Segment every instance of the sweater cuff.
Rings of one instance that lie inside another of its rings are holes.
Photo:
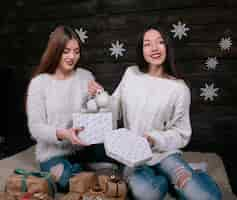
[[[160,132],[157,130],[151,130],[153,131],[149,131],[147,134],[154,140],[154,145],[153,149],[156,149],[160,151],[164,150],[164,149],[166,145],[164,136],[162,136]]]
[[[60,144],[61,144],[65,142],[64,140],[59,140],[56,133],[57,129],[56,127],[52,127],[51,130],[51,135],[50,133],[48,137],[50,138],[48,138],[50,142],[51,141],[53,142],[51,143]]]

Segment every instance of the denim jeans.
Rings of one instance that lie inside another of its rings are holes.
[[[141,200],[160,200],[164,198],[168,191],[173,190],[175,195],[177,199],[184,200],[221,200],[222,196],[220,190],[217,185],[210,176],[203,172],[199,171],[194,171],[188,164],[188,163],[181,158],[180,154],[173,154],[162,160],[159,164],[152,166],[145,166],[137,167],[132,175],[128,179],[128,183],[134,199]],[[186,182],[182,185],[179,178],[183,174],[189,175],[186,178]]]
[[[56,184],[59,191],[65,192],[68,190],[68,186],[69,180],[73,175],[74,174],[79,173],[82,169],[80,164],[78,163],[73,163],[68,160],[67,157],[62,156],[58,156],[58,157],[51,158],[50,160],[43,162],[40,163],[40,167],[41,171],[45,171],[50,172],[51,168],[60,164],[63,165],[63,171],[59,179]]]
[[[56,184],[57,184],[58,190],[64,192],[68,191],[69,181],[69,180],[74,174],[78,173],[84,169],[83,165],[89,162],[113,162],[113,160],[107,157],[104,150],[104,146],[100,144],[96,145],[92,145],[87,147],[69,156],[60,156],[54,157],[46,161],[40,163],[40,167],[41,171],[45,171],[50,172],[51,168],[58,165],[62,165],[63,167],[63,171],[59,179]]]

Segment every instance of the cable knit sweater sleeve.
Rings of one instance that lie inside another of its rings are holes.
[[[44,85],[45,81],[47,83],[45,79],[45,75],[40,75],[36,77],[30,82],[30,84],[28,89],[27,98],[27,107],[28,125],[30,132],[34,138],[38,141],[40,140],[49,143],[62,143],[57,139],[56,134],[56,127],[55,127],[51,125],[47,124],[46,115],[45,99],[44,92]]]
[[[153,130],[148,133],[154,140],[155,142],[155,148],[160,151],[168,151],[177,149],[182,148],[187,145],[190,139],[191,135],[190,113],[190,106],[191,100],[190,91],[189,89],[184,82],[183,82],[179,84],[179,88],[177,88],[179,92],[177,92],[175,104],[173,113],[169,122],[168,121],[164,130]]]
[[[112,95],[111,104],[113,116],[113,124],[114,128],[117,128],[117,123],[122,117],[122,90],[124,85],[126,81],[126,77],[128,76],[129,70],[130,69],[127,69],[124,74],[119,84],[115,90]]]

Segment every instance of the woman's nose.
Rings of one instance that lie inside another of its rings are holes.
[[[76,54],[74,52],[70,52],[68,56],[70,56],[68,57],[73,59],[74,58]]]
[[[152,49],[153,51],[158,49],[158,45],[155,43],[152,44]]]

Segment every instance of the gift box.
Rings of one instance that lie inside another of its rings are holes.
[[[16,200],[53,200],[53,198],[44,193],[36,193],[32,194],[27,192],[28,193],[23,193],[16,198]]]
[[[16,198],[9,193],[7,192],[0,192],[0,200],[16,200]]]
[[[118,198],[125,199],[127,194],[127,187],[125,182],[120,178],[114,175],[111,176],[101,175],[99,176],[98,177],[98,183],[100,187],[104,193],[105,197],[114,198]]]
[[[104,142],[104,138],[106,133],[110,133],[112,130],[112,113],[110,112],[99,112],[97,113],[74,113],[73,116],[73,127],[75,128],[84,127],[84,130],[78,134],[78,136],[82,142],[86,143],[87,144],[97,144],[102,143]]]
[[[69,190],[70,192],[74,192],[81,193],[81,194],[86,192],[94,185],[97,180],[97,178],[94,172],[82,172],[76,175],[71,178],[70,177],[69,184]]]
[[[82,200],[125,200],[126,198],[127,188],[125,182],[124,182],[120,180],[118,182],[116,179],[116,182],[109,177],[105,176],[102,176],[98,177],[98,183],[93,186],[88,192],[82,195]],[[101,183],[104,184],[106,184],[105,185],[101,185]],[[101,182],[106,181],[103,183]],[[104,186],[106,187],[104,188],[103,186]]]
[[[152,151],[148,142],[147,139],[132,132],[127,129],[119,129],[111,131],[111,134],[107,134],[104,141],[105,150],[107,155],[112,158],[130,167],[134,167],[143,164],[152,158]]]
[[[89,200],[124,200],[126,199],[127,189],[126,183],[116,176],[100,175],[95,174],[97,173],[91,172],[82,172],[69,179],[69,193],[60,198],[60,200],[82,200],[80,199]]]
[[[51,177],[50,173],[44,172],[30,172],[23,169],[16,169],[14,173],[7,178],[6,185],[6,190],[8,193],[13,194],[16,196],[21,195],[21,193],[27,192],[32,194],[37,193],[48,194],[53,197],[56,192],[56,187],[54,182],[53,177]]]

